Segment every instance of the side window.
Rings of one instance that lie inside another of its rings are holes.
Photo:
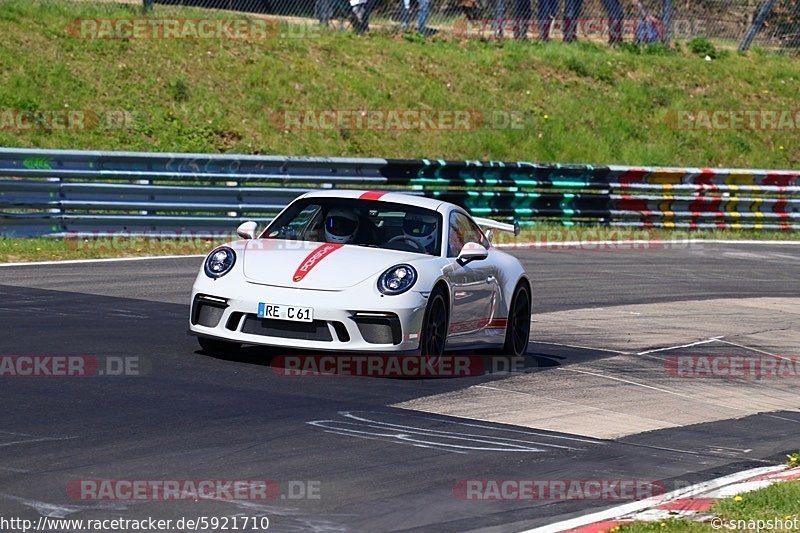
[[[450,226],[448,238],[448,257],[457,257],[466,242],[476,242],[487,248],[489,244],[483,233],[478,226],[473,223],[469,218],[462,214],[457,212],[452,212],[450,216]]]
[[[474,236],[474,241],[472,237],[466,241],[469,242],[476,242],[480,244],[485,248],[489,249],[490,244],[484,232],[480,228],[480,227],[471,220],[467,219],[467,223],[471,229],[471,235]]]
[[[298,239],[303,240],[313,240],[321,228],[321,217],[316,216],[320,210],[320,206],[315,204],[310,204],[292,216],[287,225],[272,230],[269,235],[270,238]]]
[[[302,235],[302,240],[318,241],[324,238],[323,225],[323,219],[320,215],[321,207],[318,205],[310,204],[297,214],[290,224],[291,231],[298,235]]]

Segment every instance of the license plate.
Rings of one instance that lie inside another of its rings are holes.
[[[260,318],[304,322],[313,322],[313,308],[302,307],[277,304],[259,303],[257,316]]]

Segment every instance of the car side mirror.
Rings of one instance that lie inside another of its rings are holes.
[[[488,250],[478,243],[474,242],[467,242],[462,248],[457,258],[458,263],[463,266],[472,261],[486,259],[488,256]]]
[[[257,223],[253,221],[248,221],[243,223],[238,227],[236,232],[238,236],[244,239],[250,240],[255,238],[257,227]]]

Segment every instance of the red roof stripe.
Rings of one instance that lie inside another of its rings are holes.
[[[384,191],[368,191],[363,193],[359,198],[363,200],[379,200],[383,195],[388,194]]]

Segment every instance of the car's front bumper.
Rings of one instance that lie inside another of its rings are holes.
[[[375,291],[366,290],[362,287],[341,291],[325,291],[275,287],[245,282],[245,290],[232,292],[246,296],[225,297],[214,283],[202,281],[195,284],[192,296],[189,331],[195,335],[221,339],[237,343],[309,350],[346,352],[401,352],[414,353],[419,347],[419,338],[428,294],[412,291],[396,296],[384,296]],[[314,321],[309,323],[257,318],[257,309],[260,302],[272,304],[312,307]]]

